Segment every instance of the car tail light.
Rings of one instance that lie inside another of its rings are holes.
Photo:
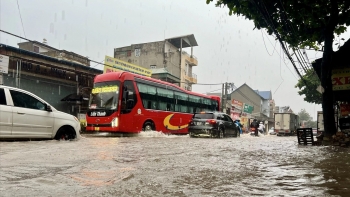
[[[216,124],[216,120],[212,119],[210,119],[206,121],[206,124],[213,124],[211,125]]]

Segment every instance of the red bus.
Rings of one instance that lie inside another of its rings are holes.
[[[173,84],[156,79],[135,74],[128,72],[120,71],[122,72],[113,72],[97,75],[94,79],[94,85],[89,102],[89,108],[86,115],[86,119],[87,123],[86,132],[100,133],[104,132],[111,133],[136,133],[153,130],[171,134],[188,134],[188,124],[194,112],[207,111],[220,111],[220,97],[200,94],[185,90]]]

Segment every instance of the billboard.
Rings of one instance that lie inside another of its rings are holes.
[[[141,75],[151,77],[152,73],[153,72],[149,69],[144,68],[140,66],[129,63],[118,59],[107,56],[105,56],[105,62],[104,69],[104,73],[122,71],[126,71]]]

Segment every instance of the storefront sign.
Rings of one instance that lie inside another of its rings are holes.
[[[151,77],[152,73],[152,71],[148,69],[126,62],[123,61],[118,59],[107,56],[105,56],[105,60],[104,73],[122,71],[126,71],[141,75]]]
[[[6,74],[8,73],[9,63],[9,57],[4,55],[0,55],[0,73],[4,73]]]
[[[232,103],[232,109],[231,111],[233,112],[240,113],[242,112],[243,104],[243,103],[237,100],[233,99],[232,100],[231,105]]]
[[[333,70],[332,71],[332,79],[333,91],[342,90],[350,90],[350,69],[335,69]]]
[[[244,104],[243,112],[250,114],[253,112],[254,108],[254,107],[247,104]]]

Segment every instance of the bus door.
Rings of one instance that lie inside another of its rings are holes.
[[[121,98],[121,103],[120,124],[120,130],[122,131],[135,132],[141,131],[141,128],[138,128],[139,119],[138,110],[134,109],[137,102],[137,97],[136,95],[134,86],[132,81],[125,81],[123,86],[123,92]]]

